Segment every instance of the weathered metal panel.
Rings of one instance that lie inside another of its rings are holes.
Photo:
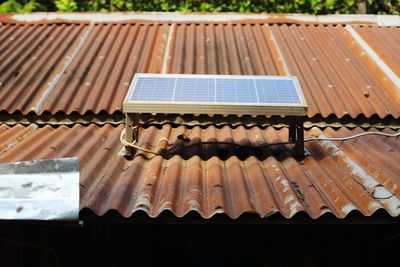
[[[0,26],[0,109],[10,113],[21,112],[25,114],[31,111],[41,114],[45,112],[70,114],[75,113],[83,114],[104,112],[111,114],[121,111],[122,102],[134,74],[138,72],[161,73],[261,75],[294,75],[298,76],[309,106],[309,117],[321,116],[325,118],[333,115],[337,118],[350,117],[400,117],[400,100],[398,94],[399,88],[390,82],[378,63],[374,61],[342,25],[326,25],[268,24],[264,21],[235,23],[215,22],[170,22],[158,20],[150,22],[106,23],[98,22],[88,34],[88,24],[51,23],[7,24]],[[355,27],[355,29],[394,72],[399,74],[397,36],[398,29],[394,27],[368,27]],[[62,71],[70,56],[74,54],[86,33],[87,37],[69,66]]]
[[[103,111],[110,113],[122,110],[122,103],[133,76],[137,72],[156,72],[160,46],[166,29],[164,25],[142,25],[131,24],[125,25],[101,24],[96,26],[66,73],[57,85],[54,91],[49,97],[40,112],[47,111],[54,113],[61,111],[68,114],[75,112],[82,114],[89,111],[96,113]]]
[[[339,118],[347,116],[354,118],[361,116],[369,117],[376,115],[382,118],[390,115],[396,118],[400,116],[399,97],[396,93],[397,87],[387,83],[384,76],[379,75],[379,65],[374,62],[367,62],[361,51],[352,49],[355,40],[350,37],[343,26],[286,25],[248,24],[203,24],[178,24],[175,30],[174,40],[172,41],[171,60],[167,72],[178,73],[193,73],[198,74],[207,73],[249,75],[294,75],[298,76],[309,106],[309,117],[321,115],[325,118],[334,115]]]
[[[0,25],[0,109],[10,113],[21,112],[25,114],[35,110],[40,100],[46,93],[53,80],[58,75],[78,44],[80,36],[85,32],[86,25],[46,25],[40,24],[36,25],[17,24],[13,25]]]
[[[166,148],[168,152],[162,156],[140,154],[130,161],[122,157],[122,146],[119,141],[119,136],[124,126],[114,127],[107,125],[101,127],[76,125],[70,128],[64,126],[53,128],[49,126],[35,129],[26,136],[0,155],[0,161],[4,162],[61,157],[79,157],[81,162],[80,193],[80,209],[89,209],[98,215],[103,215],[114,209],[124,217],[135,216],[136,212],[143,211],[151,217],[156,217],[168,210],[179,218],[194,210],[206,219],[220,213],[236,219],[244,213],[254,213],[264,218],[278,212],[288,219],[300,212],[305,212],[312,218],[318,218],[326,213],[331,213],[342,219],[355,210],[366,216],[370,216],[378,210],[384,210],[392,216],[399,216],[400,172],[400,137],[369,136],[343,142],[307,142],[306,147],[310,154],[302,161],[293,160],[289,145],[280,145],[264,149],[256,148],[263,144],[287,141],[287,129],[281,129],[253,127],[249,129],[241,126],[234,129],[227,126],[220,128],[209,126],[205,128],[163,125],[160,129],[152,126],[141,130],[139,145],[154,150]],[[341,137],[364,132],[362,128],[335,130],[329,127],[322,131],[316,127],[306,131],[306,137],[320,136]],[[210,144],[200,145],[203,141],[220,141],[248,145],[248,148],[237,148],[224,144],[214,145]],[[9,127],[0,125],[0,132],[15,135],[15,127],[19,133],[27,130],[20,126]],[[183,133],[188,137],[186,141],[179,138]],[[393,133],[392,129],[383,131]]]
[[[356,31],[373,49],[392,70],[400,77],[400,27],[373,27],[363,26],[365,27],[357,26],[353,27]]]
[[[0,164],[0,219],[5,220],[77,220],[79,215],[79,159],[75,158],[57,158],[55,159],[39,160],[8,163],[4,163]]]
[[[384,76],[378,76],[379,66],[374,62],[364,62],[363,57],[365,51],[353,48],[356,42],[343,26],[302,26],[272,25],[272,30],[287,62],[290,74],[298,76],[310,107],[309,112],[310,117],[320,114],[324,117],[334,114],[340,118],[348,115],[354,118],[362,115],[368,118],[376,114],[381,118],[391,115],[397,118],[400,114],[398,95],[389,93],[396,90],[393,85],[387,85],[383,81]]]

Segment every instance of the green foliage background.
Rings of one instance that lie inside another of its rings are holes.
[[[353,13],[366,12],[372,14],[400,14],[400,0],[379,0],[375,1],[371,0],[362,1],[358,0],[345,0],[341,1],[327,0],[291,0],[287,1],[281,0],[233,0],[229,1],[225,0],[80,0],[56,0],[52,1],[38,0],[0,0],[0,13],[28,12],[43,11],[71,12],[76,11],[169,11],[192,12],[260,12],[283,13],[308,13],[312,14]]]

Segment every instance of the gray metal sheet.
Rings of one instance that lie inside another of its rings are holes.
[[[78,220],[79,210],[79,163],[78,158],[60,158],[56,159],[42,160],[0,164],[0,219],[5,220]]]

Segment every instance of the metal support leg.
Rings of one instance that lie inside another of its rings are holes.
[[[128,142],[133,142],[133,121],[130,114],[128,114],[126,115],[125,126],[125,140]],[[133,148],[126,146],[125,147],[125,156],[132,156],[134,153]]]
[[[125,135],[125,140],[131,143],[134,141],[134,137],[138,138],[138,133],[139,119],[137,115],[135,114],[128,114],[126,115],[125,128],[126,128]],[[133,156],[136,152],[134,148],[125,146],[125,156]],[[136,128],[134,127],[137,126]]]
[[[294,142],[296,142],[296,119],[294,117],[290,117],[289,120],[289,141]]]
[[[294,150],[294,156],[300,158],[304,156],[304,129],[303,120],[300,118],[296,118],[296,140]]]

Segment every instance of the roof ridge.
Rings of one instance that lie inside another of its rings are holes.
[[[266,23],[284,23],[307,24],[373,24],[379,26],[400,26],[400,17],[396,15],[342,14],[314,15],[285,13],[287,14],[261,13],[235,13],[231,12],[205,13],[157,12],[111,12],[107,13],[89,12],[59,13],[45,13],[40,12],[36,13],[30,13],[10,14],[0,15],[0,22],[8,23],[13,22],[13,23],[56,22],[126,22],[130,21],[187,22],[238,22],[245,21],[252,22],[262,21]]]

